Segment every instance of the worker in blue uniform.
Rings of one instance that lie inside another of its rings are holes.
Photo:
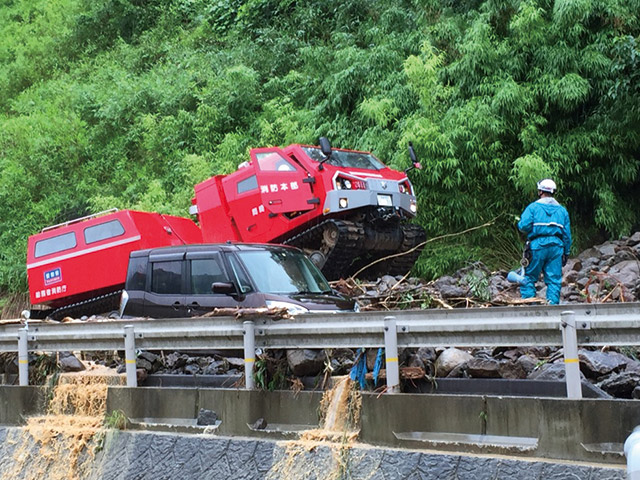
[[[567,210],[557,202],[553,196],[556,191],[556,183],[550,179],[545,179],[538,182],[537,186],[539,199],[526,207],[518,224],[518,229],[527,235],[530,251],[530,261],[525,270],[526,281],[521,285],[520,290],[522,298],[532,298],[536,296],[535,285],[542,271],[544,275],[544,281],[547,287],[546,298],[550,304],[558,304],[560,299],[560,293],[562,281],[562,268],[566,263],[570,251],[571,241],[570,221]]]

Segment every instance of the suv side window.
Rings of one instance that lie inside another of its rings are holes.
[[[191,268],[191,276],[190,280],[191,288],[191,293],[196,294],[212,294],[212,284],[215,282],[227,282],[228,278],[221,264],[220,258],[217,254],[215,258],[194,259],[190,260]]]
[[[131,257],[129,263],[127,277],[125,287],[128,290],[136,290],[145,291],[146,283],[147,274],[146,270],[148,261],[148,257]]]
[[[182,261],[161,261],[152,263],[151,284],[151,291],[160,294],[178,294],[182,293]]]

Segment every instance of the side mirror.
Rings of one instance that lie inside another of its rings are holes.
[[[213,282],[211,289],[214,294],[223,294],[232,296],[233,295],[238,295],[234,284],[230,282]]]
[[[326,137],[320,137],[319,139],[320,147],[322,152],[325,157],[320,163],[318,168],[319,170],[323,170],[323,163],[330,159],[332,153],[332,149],[331,145],[329,141]]]
[[[412,142],[409,142],[408,146],[410,158],[412,162],[412,166],[405,169],[405,173],[415,168],[416,169],[421,170],[422,168],[421,164],[422,163],[418,162],[416,154],[412,144]]]
[[[332,149],[331,145],[329,141],[326,137],[320,137],[319,140],[320,145],[322,153],[327,157],[328,157],[332,154]]]

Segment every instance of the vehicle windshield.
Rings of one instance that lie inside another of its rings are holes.
[[[280,294],[311,293],[330,293],[331,289],[324,277],[311,261],[303,254],[294,250],[282,249],[243,251],[237,252],[238,257],[245,264],[246,270],[250,272],[258,291],[265,293]]]
[[[324,163],[339,167],[356,168],[371,170],[379,170],[385,168],[385,165],[383,164],[372,155],[368,153],[362,152],[343,151],[339,150],[333,150],[330,159]],[[303,149],[308,156],[313,160],[319,162],[325,158],[320,148],[316,147],[303,147]]]

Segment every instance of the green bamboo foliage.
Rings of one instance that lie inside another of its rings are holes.
[[[397,169],[408,167],[407,142],[413,142],[425,169],[408,173],[418,192],[419,220],[431,237],[462,231],[497,217],[492,226],[428,246],[415,271],[433,277],[474,259],[505,267],[516,258],[519,245],[512,220],[534,196],[534,181],[552,175],[560,186],[559,199],[569,207],[577,241],[585,245],[594,237],[626,235],[639,227],[640,77],[638,39],[640,32],[640,0],[486,0],[472,1],[357,0],[348,2],[272,0],[28,0],[18,0],[0,5],[0,260],[0,290],[25,291],[25,239],[42,227],[108,207],[137,208],[186,215],[194,184],[211,175],[233,171],[252,147],[316,142],[319,135],[328,136],[335,146],[369,150]]]

